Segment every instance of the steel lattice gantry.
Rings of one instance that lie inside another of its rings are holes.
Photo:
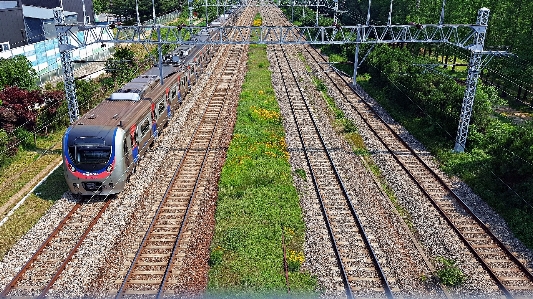
[[[249,26],[212,26],[208,27],[190,26],[173,26],[153,25],[131,26],[81,25],[70,25],[59,22],[56,28],[60,37],[61,56],[65,75],[65,83],[69,105],[69,112],[72,121],[74,113],[77,119],[77,105],[75,97],[72,70],[70,58],[66,53],[73,49],[97,43],[104,45],[108,43],[117,44],[155,44],[160,47],[166,44],[208,44],[217,45],[240,44],[314,44],[318,45],[345,44],[416,43],[445,43],[471,51],[472,54],[469,65],[468,75],[456,142],[454,150],[459,153],[464,151],[477,83],[484,58],[505,54],[504,52],[484,51],[484,43],[488,25],[489,9],[483,8],[478,11],[478,16],[476,24],[437,24],[387,25],[327,26],[261,26],[257,27]],[[187,40],[186,37],[205,29],[209,29],[211,33],[206,40],[193,39]],[[354,69],[357,69],[359,58],[355,57]],[[83,34],[77,34],[80,30]]]

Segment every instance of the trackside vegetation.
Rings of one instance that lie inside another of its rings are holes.
[[[208,293],[217,296],[224,294],[232,296],[239,295],[244,297],[275,294],[282,295],[287,292],[284,263],[283,240],[285,244],[289,283],[291,294],[295,293],[312,295],[317,285],[316,280],[301,267],[305,259],[303,252],[305,229],[297,192],[294,186],[285,141],[284,129],[281,120],[279,109],[272,86],[268,62],[264,45],[251,45],[249,51],[248,69],[237,110],[237,119],[232,140],[227,154],[227,158],[220,177],[216,216],[216,225],[211,247]]]

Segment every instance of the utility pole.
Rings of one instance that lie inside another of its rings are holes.
[[[357,34],[356,43],[356,47],[354,57],[354,70],[353,74],[352,83],[355,87],[356,83],[357,71],[359,64],[359,55],[361,39],[360,38],[361,34],[359,33]],[[368,7],[366,23],[366,27],[368,27],[370,23],[371,9],[371,0],[369,0],[368,3]],[[391,1],[391,10],[392,8],[392,0]],[[389,15],[389,21],[390,19],[390,13]]]
[[[189,17],[189,26],[192,26],[192,15],[193,7],[191,5],[192,0],[188,0]]]
[[[205,0],[205,12],[206,24],[206,28],[208,25],[208,0]]]
[[[319,0],[317,0],[316,13],[316,19],[315,26],[320,26],[318,25],[319,23]]]
[[[64,27],[58,26],[60,27],[56,27],[59,43],[60,56],[64,73],[65,91],[68,108],[70,123],[75,122],[79,117],[79,113],[78,104],[75,91],[75,85],[72,65],[71,54],[72,47],[69,43],[69,37]],[[56,24],[61,25],[65,25],[65,15],[62,7],[53,9],[54,17]]]
[[[446,4],[446,0],[443,0],[441,12],[439,23],[439,25],[443,25],[444,24],[445,8]]]
[[[468,73],[466,81],[466,85],[461,112],[457,134],[454,148],[454,152],[462,153],[465,149],[468,132],[477,86],[477,82],[479,78],[482,66],[483,51],[490,10],[487,8],[481,8],[478,13],[475,30],[474,37],[474,43],[471,47],[472,52],[468,67]]]
[[[156,18],[155,7],[155,3],[154,1],[156,0],[152,0],[153,8],[153,13],[154,25],[156,25]]]
[[[139,13],[138,6],[138,0],[136,0],[136,12],[137,22],[137,26],[140,26],[141,25]]]

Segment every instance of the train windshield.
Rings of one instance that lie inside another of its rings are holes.
[[[106,145],[104,140],[101,138],[81,137],[76,139],[75,143],[71,146],[69,146],[69,154],[74,163],[79,166],[86,165],[104,167],[108,162],[111,156],[112,149],[111,146]]]

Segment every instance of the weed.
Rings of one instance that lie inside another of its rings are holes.
[[[460,268],[455,265],[456,263],[454,260],[445,258],[439,255],[436,259],[441,266],[441,268],[437,271],[437,275],[442,284],[448,286],[457,286],[463,283],[466,277]]]
[[[212,267],[217,265],[221,263],[223,259],[224,252],[221,247],[217,247],[216,249],[211,252],[209,260],[209,265]]]
[[[297,252],[292,250],[288,250],[287,255],[287,262],[288,270],[291,272],[297,272],[299,271],[301,266],[305,260],[303,252]]]
[[[304,180],[306,181],[307,180],[306,175],[306,174],[305,170],[301,169],[296,169],[295,172],[298,176],[299,177]]]

